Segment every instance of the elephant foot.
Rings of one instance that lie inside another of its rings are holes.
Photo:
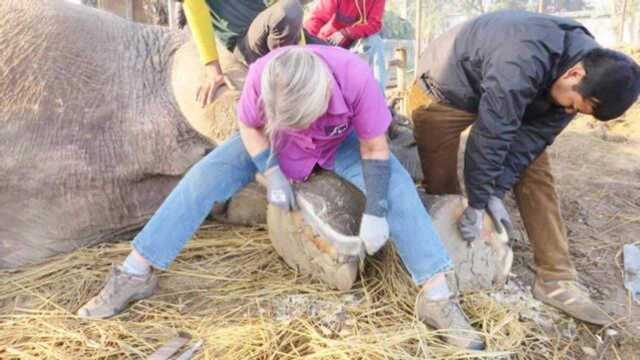
[[[339,290],[347,290],[351,288],[357,277],[358,269],[358,257],[340,256],[335,248],[331,246],[330,242],[318,235],[305,221],[300,212],[288,212],[269,205],[268,212],[269,234],[274,248],[290,267],[303,274],[311,276]]]
[[[301,210],[292,212],[284,211],[274,206],[269,206],[267,216],[269,233],[273,246],[287,264],[301,273],[310,275],[336,289],[347,290],[351,288],[356,280],[360,261],[365,256],[361,242],[357,237],[365,200],[364,195],[354,186],[329,171],[320,171],[305,182],[294,184],[296,196]]]
[[[221,223],[236,225],[258,225],[267,223],[267,206],[266,191],[263,186],[257,182],[253,182],[234,195],[229,201],[224,204],[215,204],[211,214],[212,219]]]
[[[454,271],[448,274],[449,285],[454,291],[475,291],[494,288],[500,288],[505,285],[513,262],[513,253],[508,243],[508,237],[506,233],[498,234],[489,216],[485,216],[484,229],[480,238],[470,244],[463,240],[457,228],[457,221],[460,217],[467,204],[464,197],[457,195],[426,195],[422,191],[420,195],[432,218],[433,223],[437,230],[455,265]]]

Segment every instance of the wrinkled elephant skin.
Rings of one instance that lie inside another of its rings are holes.
[[[190,63],[185,58],[191,57],[192,68],[181,73],[201,73],[187,32],[173,32],[165,28],[135,24],[105,12],[63,1],[5,0],[0,3],[0,42],[4,45],[0,54],[0,256],[0,268],[15,267],[83,246],[120,238],[139,228],[150,217],[186,170],[214,146],[213,136],[195,131],[181,111],[175,92],[195,94],[195,88],[183,88],[173,82],[174,63]],[[207,112],[192,113],[191,121],[198,125]],[[234,124],[233,119],[216,119],[217,123]]]

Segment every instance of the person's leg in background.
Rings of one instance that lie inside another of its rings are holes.
[[[134,249],[121,267],[114,267],[110,278],[101,292],[78,311],[79,317],[104,318],[112,316],[122,311],[130,301],[137,300],[150,296],[157,285],[157,278],[150,268],[166,269],[178,255],[210,212],[215,203],[224,203],[235,193],[254,180],[257,170],[239,135],[235,134],[194,165],[184,176],[134,240],[132,244]]]
[[[384,42],[382,38],[379,34],[375,34],[360,40],[352,47],[352,50],[363,55],[369,64],[373,71],[374,76],[380,85],[383,92],[386,88],[387,74],[385,59],[385,53]]]
[[[241,58],[246,64],[250,64],[262,56],[266,55],[269,51],[279,47],[298,44],[302,37],[303,6],[299,0],[279,0],[259,14],[252,22],[245,36],[238,40],[234,54]]]
[[[436,102],[417,85],[413,84],[409,91],[408,106],[408,112],[414,124],[414,132],[424,176],[423,183],[426,192],[432,194],[462,194],[457,172],[458,160],[458,152],[460,144],[460,134],[475,121],[476,115]]]
[[[575,317],[581,320],[601,325],[605,325],[612,320],[591,300],[586,290],[576,283],[576,271],[570,258],[569,247],[566,229],[562,219],[558,196],[555,189],[554,179],[548,154],[544,152],[526,169],[520,180],[514,187],[515,198],[533,251],[536,270],[536,278],[533,288],[533,293],[536,298],[550,305],[557,307]]]
[[[452,270],[453,264],[419,196],[411,177],[395,157],[390,155],[390,175],[388,201],[389,208],[387,218],[390,230],[390,236],[406,268],[417,286],[422,288],[418,298],[418,306],[416,310],[420,318],[431,326],[441,329],[448,329],[447,341],[457,346],[473,349],[483,349],[484,345],[481,339],[474,333],[465,316],[450,292],[443,272]],[[336,174],[350,182],[365,193],[360,152],[360,143],[353,132],[341,145],[336,155],[334,170]]]

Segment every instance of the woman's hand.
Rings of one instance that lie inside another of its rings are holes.
[[[265,171],[264,175],[267,181],[267,198],[268,202],[284,210],[290,211],[298,209],[292,186],[286,177],[282,172],[279,166],[273,166]]]
[[[225,86],[225,80],[218,60],[215,60],[205,65],[206,73],[206,78],[200,86],[197,91],[195,100],[200,103],[203,108],[214,100],[217,92],[222,86]]]
[[[345,39],[345,36],[339,31],[335,31],[328,39],[328,40],[332,45],[339,46],[342,44]]]
[[[288,211],[297,209],[297,205],[293,189],[289,181],[283,173],[277,163],[277,160],[272,158],[269,151],[269,142],[262,129],[249,128],[240,121],[239,124],[240,135],[244,145],[258,171],[263,175],[266,180],[267,194],[267,199],[269,203]]]

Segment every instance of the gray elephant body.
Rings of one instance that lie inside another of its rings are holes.
[[[86,245],[113,239],[140,227],[157,208],[185,171],[213,147],[212,142],[195,131],[180,112],[170,86],[172,56],[188,38],[160,27],[139,25],[95,9],[60,1],[10,0],[0,2],[0,40],[4,46],[0,54],[0,233],[0,268],[14,267]]]

